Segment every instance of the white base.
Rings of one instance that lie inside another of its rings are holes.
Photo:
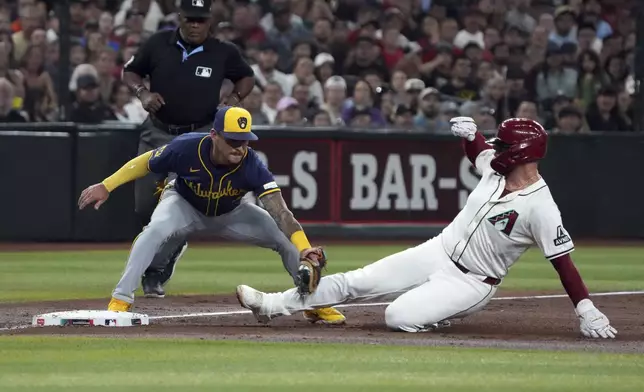
[[[128,327],[145,325],[149,325],[149,317],[145,314],[99,310],[76,310],[72,311],[57,312],[38,315],[33,317],[32,325],[37,327],[52,326],[92,326],[115,327]]]

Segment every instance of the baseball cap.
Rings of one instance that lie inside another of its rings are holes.
[[[340,76],[336,75],[329,77],[325,83],[324,87],[327,88],[332,88],[337,87],[342,88],[346,90],[347,88],[347,84],[344,78]]]
[[[180,12],[183,16],[187,17],[200,18],[209,18],[211,10],[211,0],[181,0],[180,7]]]
[[[415,78],[411,78],[406,81],[404,86],[405,90],[405,91],[416,90],[420,91],[424,89],[425,87],[425,83],[420,79]]]
[[[295,98],[288,96],[284,97],[282,97],[278,102],[276,106],[277,111],[282,111],[294,106],[299,106],[299,104]]]
[[[252,119],[251,115],[245,108],[227,106],[219,109],[215,116],[213,128],[216,132],[228,139],[237,140],[246,140],[251,141],[258,140],[258,137],[251,131],[252,123]]]
[[[440,99],[440,92],[436,89],[432,87],[427,87],[421,91],[418,97],[419,100],[423,100],[426,96],[433,95],[435,95],[439,97]]]
[[[93,75],[89,74],[87,74],[80,76],[77,80],[77,88],[80,89],[90,88],[94,88],[99,86],[98,81]]]
[[[322,52],[324,53],[320,53],[315,57],[314,64],[316,68],[321,66],[326,63],[335,63],[334,57],[331,54]]]

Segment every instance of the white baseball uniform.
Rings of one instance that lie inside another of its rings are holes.
[[[524,189],[501,196],[505,188],[505,179],[489,166],[495,152],[491,149],[480,152],[475,165],[482,178],[455,219],[439,235],[420,245],[386,257],[361,269],[323,277],[315,293],[302,298],[294,288],[284,293],[264,294],[260,313],[272,317],[312,308],[325,307],[342,303],[375,300],[395,300],[386,308],[385,319],[388,327],[410,332],[419,332],[430,328],[434,323],[453,318],[461,318],[483,308],[493,296],[509,269],[530,246],[536,243],[549,260],[574,251],[573,242],[563,227],[561,215],[544,180],[540,180]]]

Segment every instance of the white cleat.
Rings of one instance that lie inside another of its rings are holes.
[[[261,323],[266,324],[271,320],[270,316],[260,314],[260,312],[264,297],[264,293],[245,285],[238,285],[236,291],[236,295],[239,302],[241,306],[252,311],[257,321]]]

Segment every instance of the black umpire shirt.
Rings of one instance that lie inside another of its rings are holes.
[[[209,37],[201,46],[193,46],[185,42],[177,29],[173,31],[163,31],[155,33],[124,66],[124,71],[136,73],[143,78],[150,76],[150,91],[161,95],[166,103],[153,115],[160,121],[168,125],[206,124],[212,122],[218,106],[220,90],[224,79],[229,79],[234,83],[245,77],[253,77],[254,73],[250,66],[244,61],[238,48],[232,43]]]

